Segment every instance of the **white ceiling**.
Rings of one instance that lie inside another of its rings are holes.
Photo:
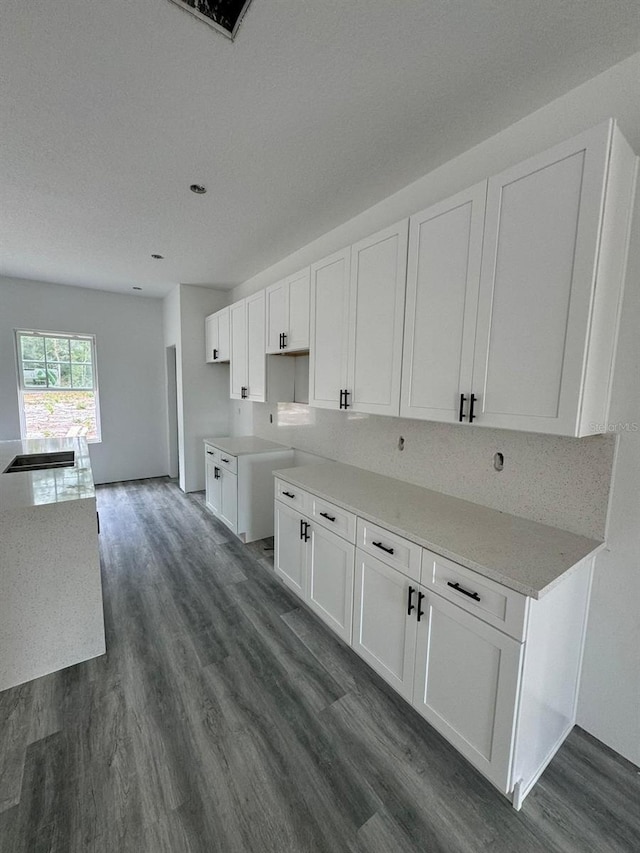
[[[177,282],[227,287],[241,282],[413,180],[639,49],[640,16],[638,0],[323,0],[253,0],[234,43],[167,0],[55,0],[1,0],[0,57],[0,274],[128,292],[137,284],[146,295],[163,295]],[[208,194],[197,197],[187,189],[195,182],[207,185]],[[150,259],[152,252],[166,256],[162,262]]]

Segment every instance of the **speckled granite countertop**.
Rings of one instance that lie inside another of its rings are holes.
[[[603,547],[601,542],[391,478],[339,463],[324,463],[275,471],[274,475],[358,515],[523,594],[539,599],[549,591],[584,558]]]
[[[219,449],[228,454],[235,456],[269,452],[283,450],[290,450],[290,448],[284,445],[257,437],[253,436],[243,436],[241,437],[217,437],[205,438],[204,442],[209,444]]]
[[[65,502],[95,497],[95,493],[87,441],[83,438],[50,438],[7,441],[0,442],[0,472],[4,472],[15,456],[23,454],[55,452],[65,450],[72,450],[76,453],[74,466],[36,471],[23,471],[11,473],[0,473],[0,512],[27,507]]]

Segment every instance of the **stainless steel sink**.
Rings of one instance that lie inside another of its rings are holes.
[[[41,453],[18,455],[15,457],[3,473],[34,471],[67,467],[72,467],[75,463],[75,451],[59,451],[57,452]]]

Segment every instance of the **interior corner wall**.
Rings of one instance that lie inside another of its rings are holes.
[[[595,566],[578,709],[578,723],[640,767],[640,566],[640,337],[637,332],[640,325],[640,188],[636,187],[636,199],[615,370],[609,427],[617,437],[617,443],[605,550],[598,555]]]
[[[15,328],[95,335],[102,442],[89,444],[94,480],[98,483],[153,477],[166,474],[166,444],[162,333],[162,302],[157,299],[62,285],[2,277],[0,281],[0,440],[20,439],[20,425],[14,335]]]
[[[229,364],[214,364],[205,362],[205,317],[229,304],[229,292],[204,287],[181,284],[179,288],[181,337],[180,362],[183,417],[183,450],[180,485],[186,493],[205,489],[204,438],[208,437],[230,435]]]

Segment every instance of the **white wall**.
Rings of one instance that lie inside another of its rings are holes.
[[[635,763],[640,766],[640,334],[640,190],[636,190],[636,206],[632,228],[633,240],[630,251],[609,427],[617,427],[618,443],[610,504],[606,550],[598,557],[592,592],[592,602],[583,669],[579,709],[579,723]]]
[[[204,490],[204,456],[203,439],[208,436],[228,435],[230,430],[229,365],[205,364],[205,317],[228,304],[230,294],[212,288],[178,285],[164,299],[164,347],[176,346],[178,422],[179,483],[185,492]]]
[[[339,249],[614,115],[633,149],[640,153],[640,52],[489,139],[245,282],[233,291],[234,300],[251,293]],[[640,433],[622,433],[615,465],[615,486],[609,510],[608,549],[597,560],[578,721],[595,735],[634,762],[640,764],[640,734],[639,715],[640,681],[638,612],[640,603],[640,528],[638,506],[640,455]],[[592,439],[580,439],[576,450],[563,459],[555,439],[504,432],[515,475],[510,489],[519,492],[518,512],[528,517],[541,518],[545,513],[568,525],[570,514],[580,523],[590,502],[601,522],[605,511],[610,471],[603,456],[596,460]],[[364,467],[389,463],[400,423],[391,419],[363,419],[358,427],[315,412],[315,421],[299,424],[294,440],[305,450],[336,458],[356,459]],[[411,427],[418,459],[423,451],[434,465],[423,464],[418,474],[426,487],[435,483],[440,490],[458,495],[462,482],[469,476],[468,459],[484,465],[488,448],[486,430],[463,431],[452,425],[441,428]],[[629,400],[637,403],[639,358],[628,338],[637,336],[640,314],[637,295],[640,279],[640,218],[636,215],[632,241],[620,358],[616,370],[616,400],[621,400],[629,383],[634,389]],[[256,434],[275,437],[266,404],[253,404],[253,427]],[[487,471],[483,489],[475,470],[474,500],[494,502],[499,498]],[[360,441],[368,432],[377,453],[364,453]],[[558,466],[555,475],[547,461],[555,456]],[[589,494],[596,478],[598,495]],[[580,479],[585,472],[591,477],[589,484]],[[640,420],[636,404],[633,417]]]
[[[0,278],[0,440],[20,438],[15,349],[13,330],[19,328],[76,333],[94,334],[96,338],[102,442],[89,445],[94,479],[98,483],[166,475],[166,450],[164,364],[162,341],[162,302],[157,299],[110,293],[96,290],[6,278]]]

